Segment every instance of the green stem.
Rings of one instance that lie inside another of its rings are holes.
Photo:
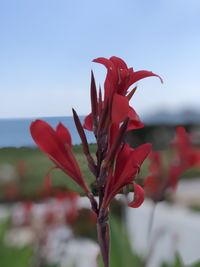
[[[151,210],[149,221],[148,225],[148,229],[147,236],[149,241],[150,239],[153,226],[154,218],[155,216],[156,204],[154,204]]]
[[[148,248],[146,249],[148,249],[146,258],[145,258],[143,266],[146,267],[153,252],[154,248],[154,244],[152,242],[151,237],[153,225],[154,220],[155,216],[156,204],[155,202],[151,210],[148,226],[147,237]]]

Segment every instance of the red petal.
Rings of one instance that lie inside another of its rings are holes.
[[[152,146],[150,143],[146,143],[146,144],[141,145],[134,150],[131,157],[132,157],[132,160],[136,161],[139,168],[147,157],[150,152],[151,152]]]
[[[180,176],[185,170],[184,166],[171,166],[169,172],[169,185],[171,188],[171,189],[175,191],[177,187],[178,181],[178,180]]]
[[[30,129],[31,134],[33,139],[40,149],[45,153],[55,162],[58,167],[62,169],[65,173],[73,178],[85,191],[85,192],[89,192],[87,186],[84,181],[79,167],[77,162],[70,149],[65,149],[65,148],[64,144],[60,141],[56,132],[49,124],[44,121],[40,120],[37,120],[31,124]]]
[[[128,69],[127,65],[126,64],[121,58],[114,56],[113,55],[110,59],[110,61],[112,61],[117,68],[120,69]]]
[[[70,133],[68,129],[61,123],[60,123],[57,125],[56,132],[59,138],[64,145],[67,145],[65,144],[69,145],[70,149],[72,146],[72,141]]]
[[[130,120],[132,120],[139,121],[140,120],[138,115],[135,110],[131,107],[129,107],[129,112],[128,113]]]
[[[139,116],[138,115],[132,107],[129,107],[129,110],[128,115],[130,119],[129,124],[127,130],[128,131],[136,129],[143,128],[144,126],[144,125],[140,120]]]
[[[184,127],[180,126],[176,127],[176,133],[177,137],[179,137],[181,139],[185,139],[186,138],[187,140],[187,133]]]
[[[119,177],[125,168],[126,165],[130,157],[131,153],[134,150],[127,144],[126,143],[120,151],[117,157],[116,163],[116,167],[115,172],[117,175],[115,175]]]
[[[179,126],[179,127],[176,128],[176,137],[174,141],[171,143],[176,146],[178,147],[176,148],[182,149],[186,148],[187,149],[190,144],[190,141],[189,136],[186,131],[184,127]]]
[[[156,151],[152,151],[149,156],[150,163],[149,167],[149,171],[155,176],[162,176],[163,169],[163,165],[162,158],[160,152]]]
[[[140,146],[135,149],[130,148],[128,145],[124,146],[124,147],[120,152],[118,156],[116,164],[115,177],[115,184],[117,188],[119,188],[124,185],[129,183],[133,180],[140,169],[141,166],[143,162],[151,151],[151,144],[145,144]],[[125,157],[124,158],[124,159],[121,158]]]
[[[146,158],[148,154],[151,150],[151,144],[146,144],[140,146],[136,149],[135,150],[127,146],[124,146],[124,147],[120,152],[117,159],[115,173],[113,178],[112,179],[112,196],[116,194],[121,188],[127,184],[131,183],[135,176],[139,170],[141,165]],[[123,158],[124,155],[124,159],[121,158]],[[122,159],[122,163],[121,162]]]
[[[37,120],[31,124],[30,129],[32,137],[39,148],[51,158],[58,166],[72,171],[71,160],[68,160],[67,157],[68,156],[63,143],[61,142],[53,128],[47,123],[41,120]]]
[[[31,124],[30,129],[31,134],[33,139],[40,149],[44,152],[51,158],[60,161],[66,161],[65,158],[66,157],[65,153],[65,149],[63,144],[59,138],[55,131],[49,124],[44,121],[40,120],[37,120]]]
[[[190,167],[194,167],[199,165],[200,163],[200,151],[196,149],[192,148],[191,147],[191,152],[189,153],[188,164]]]
[[[105,159],[105,163],[107,166],[111,164],[114,160],[116,156],[117,151],[118,151],[121,146],[124,136],[125,138],[126,131],[128,124],[128,117],[122,124],[118,131],[115,139],[110,149],[107,154],[106,158]]]
[[[135,160],[134,149],[133,149],[127,145],[120,151],[120,152],[117,159],[115,172],[113,181],[115,189],[118,190],[124,186],[132,182],[137,174],[140,167],[139,165],[138,167],[138,162]]]
[[[113,93],[116,89],[116,88],[118,81],[119,77],[118,72],[115,65],[114,64],[111,60],[106,58],[100,57],[101,58],[94,59],[93,62],[99,63],[104,65],[107,69],[107,74],[104,85],[105,92],[104,96],[104,100],[106,100],[111,97],[112,98]]]
[[[158,191],[161,184],[158,178],[153,176],[149,176],[145,179],[144,184],[145,194],[149,197],[154,197],[154,196]]]
[[[133,201],[128,204],[128,206],[133,208],[137,208],[143,203],[144,199],[144,192],[143,188],[135,183],[132,184],[134,188],[134,197]]]
[[[128,131],[135,130],[136,129],[140,129],[144,127],[144,124],[140,121],[138,121],[130,120],[129,123],[127,130]]]
[[[83,127],[88,130],[91,131],[93,130],[93,126],[92,113],[91,113],[85,117]]]
[[[126,150],[127,159],[126,164],[125,162],[122,169],[121,164],[120,164],[118,160],[117,163],[120,166],[115,168],[117,169],[115,170],[120,172],[121,168],[122,170],[120,176],[121,177],[117,178],[120,182],[124,183],[128,183],[135,178],[135,176],[140,169],[141,166],[143,162],[147,157],[151,150],[152,145],[150,144],[145,144],[140,146],[135,149],[130,148],[126,147],[130,152],[128,152]],[[120,159],[121,155],[117,158]],[[116,173],[116,175],[119,176],[117,172]],[[127,152],[128,153],[130,154],[128,155]]]
[[[128,117],[129,107],[129,103],[127,97],[118,94],[114,94],[112,106],[112,122],[118,124],[124,120]]]
[[[155,74],[152,72],[144,70],[140,70],[142,71],[133,72],[128,83],[128,87],[135,83],[136,82],[142,79],[153,76],[158,77],[160,80],[162,84],[163,82],[163,81],[161,77],[159,75]]]
[[[93,62],[103,64],[107,69],[108,70],[115,70],[115,67],[113,62],[109,59],[103,57],[99,57],[99,58],[94,59]]]

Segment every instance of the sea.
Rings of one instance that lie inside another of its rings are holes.
[[[81,142],[80,138],[78,134],[72,117],[48,117],[40,118],[36,117],[38,118],[14,119],[0,119],[0,146],[1,148],[6,147],[34,147],[36,146],[30,134],[30,124],[36,119],[40,119],[44,120],[49,123],[52,127],[56,127],[56,125],[60,122],[62,122],[69,130],[71,134],[73,144],[80,144]],[[95,143],[95,139],[92,133],[86,130],[85,132],[88,140],[88,143]],[[79,119],[83,122],[84,118],[82,115]]]

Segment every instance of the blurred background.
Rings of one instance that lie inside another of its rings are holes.
[[[143,80],[137,83],[138,88],[130,103],[145,124],[145,128],[128,133],[126,139],[133,147],[148,141],[152,143],[154,151],[158,151],[163,156],[166,167],[171,165],[171,150],[170,145],[175,136],[175,130],[178,125],[183,125],[190,137],[190,144],[198,154],[200,143],[200,77],[199,73],[200,65],[200,2],[196,0],[187,1],[175,0],[143,0],[107,1],[29,0],[8,1],[0,0],[0,77],[0,241],[0,265],[4,267],[20,266],[47,267],[54,266],[72,267],[97,266],[98,246],[96,241],[95,218],[90,212],[88,202],[71,191],[81,192],[79,188],[67,177],[56,169],[47,177],[48,170],[54,165],[34,145],[29,132],[30,123],[37,118],[45,119],[54,127],[60,120],[69,128],[73,136],[74,152],[88,181],[92,185],[93,181],[83,157],[79,139],[71,116],[71,108],[74,107],[83,120],[84,116],[90,112],[90,102],[89,89],[91,68],[94,72],[97,84],[102,85],[106,74],[105,68],[91,61],[95,58],[117,56],[125,60],[128,65],[136,70],[149,70],[161,76],[164,81],[163,85],[154,77]],[[144,205],[136,210],[125,208],[124,198],[113,203],[111,225],[112,238],[111,267],[130,266],[199,266],[200,224],[200,165],[189,166],[181,175],[177,190],[156,206],[150,235],[149,230],[154,201],[146,199]],[[142,184],[150,172],[151,158],[145,162],[139,178]],[[92,153],[95,153],[94,137],[87,133]]]

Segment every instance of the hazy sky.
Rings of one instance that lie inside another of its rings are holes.
[[[99,1],[79,0],[0,0],[0,118],[9,117],[21,117],[71,115],[71,108],[75,107],[79,114],[86,114],[90,109],[89,96],[90,70],[93,69],[97,78],[97,83],[102,83],[105,75],[105,69],[100,65],[92,63],[92,59],[100,56],[109,57],[113,55],[121,57],[136,70],[144,69],[152,71],[162,76],[164,80],[164,86],[155,78],[146,79],[138,83],[139,87],[132,103],[138,113],[145,114],[161,108],[173,110],[181,108],[196,107],[200,106],[200,0],[194,0],[103,0]]]

